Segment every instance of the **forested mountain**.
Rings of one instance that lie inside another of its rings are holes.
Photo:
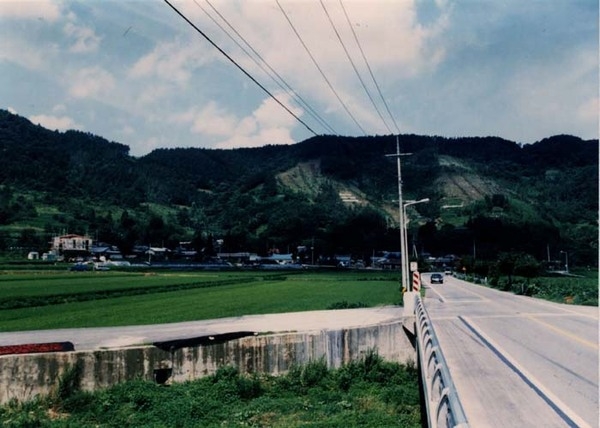
[[[0,109],[0,253],[37,249],[45,252],[51,235],[62,233],[86,233],[98,240],[116,244],[126,253],[136,244],[176,247],[180,241],[191,241],[195,249],[210,248],[217,237],[223,240],[222,252],[250,251],[264,253],[273,248],[292,253],[299,246],[314,247],[317,255],[350,254],[360,257],[381,250],[398,250],[398,184],[395,158],[384,156],[396,152],[396,136],[360,137],[318,136],[293,145],[226,150],[192,148],[182,149],[160,149],[140,158],[129,156],[129,147],[80,131],[56,132],[32,124],[26,119]],[[574,136],[554,136],[528,146],[494,137],[478,138],[453,138],[401,135],[399,139],[402,153],[402,171],[404,200],[430,198],[430,202],[408,208],[411,241],[418,250],[437,255],[453,253],[491,260],[503,251],[522,251],[541,259],[558,258],[559,251],[569,251],[570,263],[597,264],[598,238],[598,140],[584,141]]]

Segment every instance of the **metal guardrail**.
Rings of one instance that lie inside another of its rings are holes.
[[[415,305],[417,349],[425,398],[428,423],[429,428],[452,428],[468,428],[469,426],[450,374],[431,321],[420,296],[417,296]]]

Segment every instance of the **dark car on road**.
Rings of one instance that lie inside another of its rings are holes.
[[[443,284],[444,280],[443,275],[439,273],[432,273],[430,277],[430,283],[433,284]]]

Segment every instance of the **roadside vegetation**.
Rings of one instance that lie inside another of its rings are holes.
[[[474,283],[489,286],[503,291],[512,292],[519,295],[525,295],[554,302],[590,306],[598,306],[599,290],[599,279],[597,270],[577,269],[569,275],[547,274],[542,274],[534,276],[502,275],[486,278],[476,275],[456,275]]]
[[[598,306],[598,271],[586,271],[577,271],[571,276],[538,276],[533,278],[521,277],[514,277],[510,282],[508,277],[501,278],[494,284],[496,288],[514,292],[516,294],[526,295],[555,302],[579,305],[594,306]]]
[[[477,261],[467,256],[461,260],[461,265],[465,269],[457,268],[457,272],[463,271],[467,273],[466,278],[472,282],[484,284],[501,290],[562,303],[583,305],[598,306],[598,271],[596,267],[577,268],[567,271],[562,264],[554,265],[536,260],[532,255],[522,252],[501,252],[495,261]]]
[[[187,427],[354,427],[422,427],[418,377],[418,371],[414,366],[385,362],[375,353],[368,353],[362,360],[348,364],[338,369],[328,369],[323,360],[292,368],[287,374],[278,377],[262,375],[243,376],[233,367],[222,367],[214,375],[190,382],[165,386],[141,380],[123,383],[106,390],[93,393],[80,391],[75,379],[63,379],[55,394],[25,403],[14,402],[0,408],[0,419],[3,427],[43,426],[48,427],[119,427],[123,426],[148,427],[168,426]]]
[[[399,277],[398,272],[366,271],[289,271],[283,272],[231,271],[183,272],[48,272],[40,273],[30,272],[4,273],[0,275],[0,321],[3,331],[39,330],[44,329],[136,325],[188,321],[257,314],[391,305],[400,304]]]

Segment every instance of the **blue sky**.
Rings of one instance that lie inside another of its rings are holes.
[[[556,134],[571,134],[587,139],[598,137],[598,1],[585,0],[323,0],[170,0],[181,12],[317,134],[382,135],[399,132],[452,137],[469,136],[497,136],[521,143],[532,143]],[[84,1],[0,0],[0,106],[53,130],[80,129],[130,146],[132,156],[141,156],[157,148],[182,147],[231,148],[296,143],[314,134],[256,85],[161,0],[88,0]],[[273,82],[214,21],[236,38],[230,24],[295,92]],[[290,25],[289,19],[321,69],[320,73]],[[361,53],[361,48],[385,100],[383,104]],[[298,103],[296,94],[309,105]]]

